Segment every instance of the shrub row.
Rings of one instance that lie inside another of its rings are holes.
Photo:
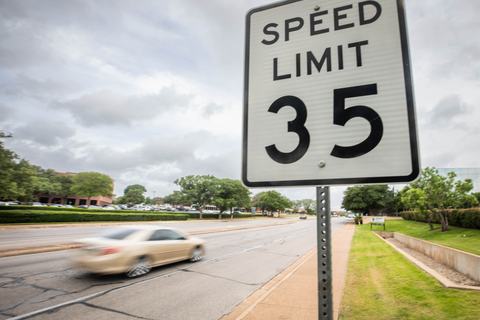
[[[219,215],[218,213],[213,213],[215,214],[209,213],[203,213],[202,216],[202,218],[207,219],[218,219]],[[237,218],[242,218],[251,217],[251,214],[234,214],[234,219]],[[188,213],[189,217],[192,219],[199,219],[199,213]],[[228,214],[222,214],[222,219],[227,217],[230,218],[230,215]]]
[[[81,222],[104,221],[157,221],[180,220],[188,220],[188,214],[160,214],[128,213],[98,213],[94,212],[80,213],[64,211],[59,212],[55,211],[49,211],[27,210],[19,211],[0,211],[0,223],[34,223],[57,222]]]
[[[454,226],[473,229],[480,229],[480,208],[471,208],[467,209],[448,209],[448,221],[450,226]],[[405,211],[400,213],[403,219],[407,220],[411,220],[423,222],[427,222],[426,216],[421,214],[416,211]],[[432,214],[431,222],[433,223],[440,224],[441,222],[437,214]]]

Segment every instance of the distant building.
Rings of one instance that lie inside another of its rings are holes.
[[[96,206],[111,205],[114,198],[110,197],[98,196],[90,198],[90,203],[87,203],[89,197],[82,197],[74,195],[68,195],[66,203],[64,203],[62,197],[58,195],[48,194],[38,194],[35,196],[37,202],[48,204],[65,204],[76,206],[83,205],[98,205]],[[57,175],[76,175],[77,173],[72,172],[68,172],[64,173],[57,172]],[[114,186],[112,183],[112,190]]]
[[[473,183],[474,187],[472,191],[470,192],[473,193],[480,192],[480,168],[437,168],[438,171],[440,175],[446,176],[448,172],[453,172],[456,174],[455,181],[459,180],[463,181],[466,179],[471,179]]]

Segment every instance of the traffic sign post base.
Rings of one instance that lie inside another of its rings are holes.
[[[317,215],[317,250],[318,272],[318,305],[319,319],[326,320],[333,320],[333,312],[332,275],[332,262],[331,251],[332,247],[331,242],[331,225],[330,202],[329,187],[317,187],[316,190],[317,205],[316,209]]]

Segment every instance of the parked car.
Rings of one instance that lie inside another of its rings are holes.
[[[45,206],[43,203],[39,202],[33,202],[32,201],[31,206]]]
[[[307,219],[307,215],[305,214],[301,214],[300,217],[300,219]]]
[[[243,212],[238,211],[234,211],[233,214],[242,214]]]
[[[73,251],[70,257],[75,265],[98,274],[108,274],[125,273],[129,277],[136,277],[148,273],[152,267],[187,260],[194,262],[201,260],[205,253],[205,240],[191,236],[178,229],[151,225],[134,225],[117,227],[95,237],[77,241],[79,248]]]
[[[115,210],[117,209],[111,206],[103,206],[102,209],[105,210]]]

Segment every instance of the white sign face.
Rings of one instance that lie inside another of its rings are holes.
[[[385,223],[385,218],[378,218],[372,217],[371,220],[372,223]]]
[[[243,154],[242,181],[250,187],[406,183],[418,178],[420,171],[415,113],[403,0],[354,1],[350,0],[305,0],[301,1],[286,1],[252,9],[247,13],[246,24]]]

